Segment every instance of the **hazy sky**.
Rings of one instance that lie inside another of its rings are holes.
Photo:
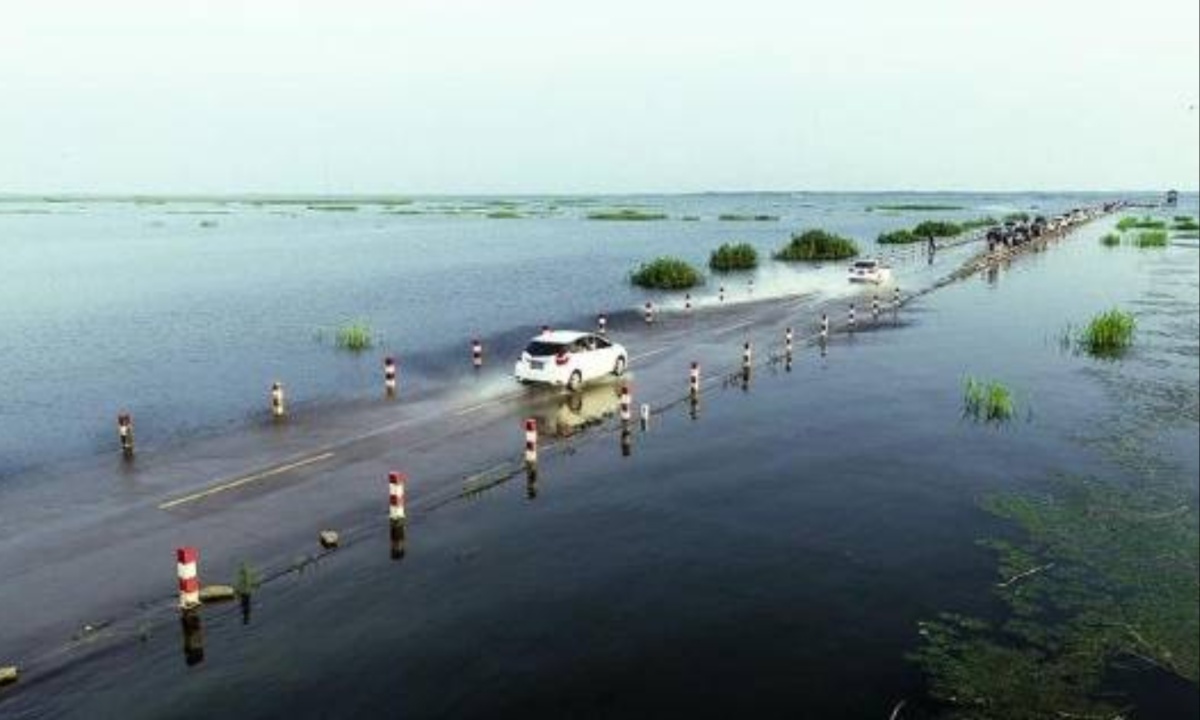
[[[0,192],[616,192],[736,189],[1196,189],[1200,172],[1200,6],[1197,0],[1058,2],[1054,0],[886,0],[687,2],[530,0],[426,1],[147,0],[0,0]]]

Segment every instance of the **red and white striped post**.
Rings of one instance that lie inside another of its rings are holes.
[[[692,361],[689,373],[689,395],[693,400],[698,398],[700,389],[700,368],[698,362]]]
[[[820,329],[820,339],[823,344],[828,340],[829,332],[829,320],[827,314],[823,313],[821,318]]]
[[[405,500],[406,496],[405,492],[407,477],[402,473],[393,471],[388,473],[389,493],[389,520],[394,524],[402,524],[406,522]]]
[[[628,423],[632,420],[631,403],[631,393],[629,385],[622,385],[619,396],[619,410],[620,418],[623,423]]]
[[[751,343],[748,341],[744,343],[742,358],[742,367],[744,372],[749,372],[752,365],[752,350]]]
[[[389,397],[395,397],[397,390],[397,366],[393,357],[389,356],[384,358],[384,374],[385,394]]]
[[[481,369],[483,364],[483,346],[481,341],[477,338],[472,340],[472,361],[473,367],[477,370]]]
[[[793,351],[793,332],[791,327],[787,327],[785,330],[785,352],[789,357]]]
[[[725,296],[725,291],[724,286],[720,286],[719,289],[719,302],[724,302]]]
[[[198,576],[198,549],[190,546],[184,546],[176,549],[178,586],[179,592],[179,608],[185,612],[191,610],[200,605],[200,582]]]
[[[856,312],[855,305],[852,303],[849,308],[848,326],[850,331],[854,331],[856,327]]]
[[[597,317],[597,323],[598,333],[601,335],[606,335],[607,329],[607,315],[604,313],[600,313]]]
[[[690,312],[692,308],[692,304],[691,297],[690,293],[685,293],[685,310]]]
[[[873,317],[877,319],[879,315],[880,311],[880,305],[878,295],[873,295],[872,304],[872,311]]]
[[[271,393],[271,405],[273,417],[277,420],[283,419],[286,414],[286,410],[284,389],[282,383],[277,381],[272,384]]]
[[[644,308],[644,318],[646,323],[649,324],[653,323],[654,317],[653,307],[651,302],[646,302]]]
[[[117,422],[118,426],[118,438],[124,459],[132,459],[134,456],[134,434],[132,417],[130,413],[126,412],[122,412],[118,414]]]
[[[524,421],[525,440],[524,461],[527,468],[535,467],[537,462],[537,445],[538,441],[537,422],[535,418],[529,418]]]
[[[894,289],[893,300],[893,309],[898,310],[901,304],[901,293],[900,289],[897,285]]]

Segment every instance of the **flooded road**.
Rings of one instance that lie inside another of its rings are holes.
[[[1089,439],[1105,418],[1155,400],[1149,436],[1166,463],[1155,479],[1186,490],[1195,515],[1198,310],[1195,242],[1182,241],[1160,252],[1098,246],[1108,220],[1089,225],[1065,242],[909,302],[894,316],[861,314],[856,333],[837,332],[823,352],[812,341],[818,314],[847,304],[815,292],[663,319],[649,329],[626,317],[612,331],[631,348],[634,402],[651,404],[650,424],[623,437],[615,420],[614,385],[598,385],[576,398],[547,393],[513,394],[500,369],[462,381],[458,392],[402,395],[402,404],[360,403],[344,412],[299,412],[284,432],[266,422],[141,459],[131,474],[113,457],[107,466],[75,465],[107,490],[64,503],[59,489],[22,486],[23,511],[5,515],[1,558],[4,648],[37,648],[20,692],[0,697],[0,710],[15,717],[184,716],[229,712],[256,717],[401,713],[415,717],[725,715],[752,707],[764,716],[886,717],[900,701],[919,714],[926,687],[921,670],[904,659],[919,646],[918,623],[945,611],[993,618],[1004,610],[988,590],[996,581],[995,558],[979,538],[1013,533],[978,498],[1003,490],[1038,490],[1052,473],[1139,477]],[[173,596],[172,548],[185,542],[201,546],[201,577],[229,583],[243,560],[267,576],[300,564],[256,591],[248,625],[234,605],[204,610],[203,662],[185,664]],[[1141,324],[1136,352],[1120,364],[1104,363],[1062,349],[1062,332],[1115,303],[1137,308]],[[1001,378],[1015,390],[1019,419],[1002,427],[979,426],[962,418],[961,383],[966,375]],[[408,472],[410,519],[399,559],[386,522],[386,472]],[[536,416],[547,440],[534,486],[520,472],[521,419]],[[1194,713],[1195,688],[1162,682],[1155,691],[1171,712]],[[344,547],[317,559],[316,531],[325,526],[342,530]],[[703,391],[696,407],[686,402],[687,368],[694,360],[703,368]],[[753,342],[757,360],[748,382],[738,376],[742,342]],[[103,576],[88,603],[78,603],[78,577]],[[780,356],[784,327],[794,327],[798,346],[790,364]],[[61,644],[37,642],[87,624],[98,629]],[[75,602],[78,617],[39,610]],[[1135,382],[1158,393],[1120,394]],[[950,272],[965,250],[936,269]]]

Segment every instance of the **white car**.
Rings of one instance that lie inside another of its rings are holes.
[[[515,365],[514,372],[515,378],[522,383],[538,383],[565,387],[569,390],[578,390],[585,382],[611,375],[620,376],[625,372],[629,356],[623,346],[597,334],[582,332],[561,330],[544,332],[532,339]]]
[[[891,270],[874,259],[865,259],[854,262],[849,269],[849,282],[866,282],[878,284],[885,282],[891,278]]]

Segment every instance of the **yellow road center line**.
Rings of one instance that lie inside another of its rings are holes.
[[[158,507],[163,510],[168,510],[180,505],[208,497],[299,468],[325,460],[334,456],[334,452],[326,452],[321,454],[276,467],[214,486],[207,489],[162,503]]]

